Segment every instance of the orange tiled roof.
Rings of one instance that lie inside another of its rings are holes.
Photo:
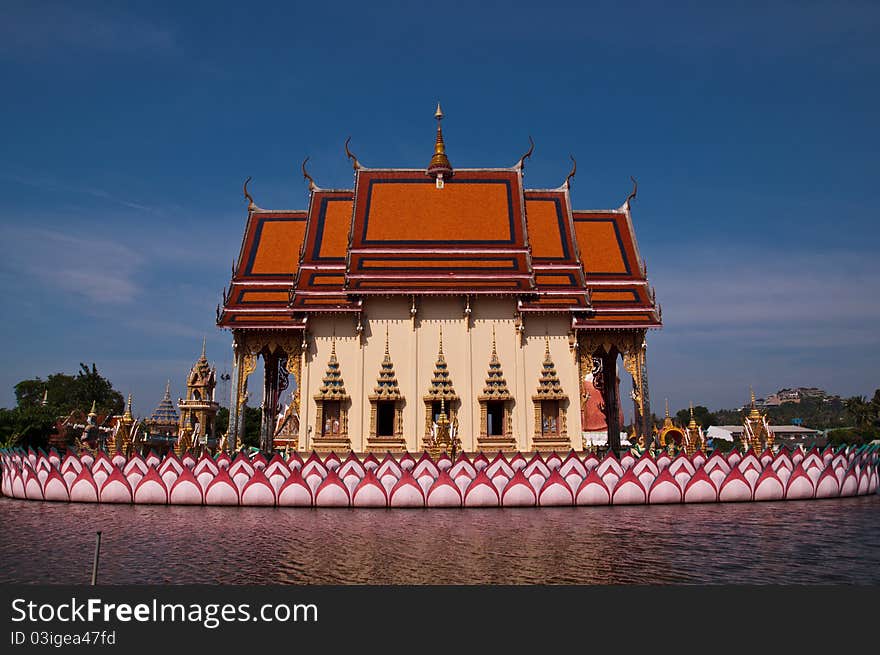
[[[522,198],[521,176],[518,170],[459,170],[440,190],[424,171],[362,169],[358,171],[347,275],[348,291],[361,294],[387,293],[390,288],[401,293],[524,292],[535,288],[529,261]]]
[[[231,328],[246,327],[265,327],[269,326],[290,327],[300,323],[293,316],[288,307],[291,283],[300,266],[300,251],[307,225],[307,213],[303,211],[274,211],[256,210],[249,213],[240,252],[218,321],[218,326]]]
[[[458,170],[440,189],[424,170],[357,168],[355,190],[313,190],[308,211],[255,211],[250,212],[240,255],[218,324],[223,327],[300,328],[309,312],[359,312],[363,296],[405,294],[490,294],[516,296],[523,312],[570,312],[573,327],[657,327],[661,324],[636,243],[629,209],[572,211],[567,185],[555,190],[523,190],[521,166],[506,169]]]

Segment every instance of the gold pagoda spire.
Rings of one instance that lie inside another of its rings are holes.
[[[692,429],[697,427],[695,420],[692,400],[689,404],[690,418],[689,425],[688,423],[688,428],[692,428]]]
[[[132,395],[130,392],[128,395],[126,408],[123,416],[123,420],[129,423],[133,421],[132,410]]]
[[[666,429],[674,427],[674,423],[669,413],[669,409],[668,398],[665,398],[665,414],[663,427]]]
[[[438,188],[443,188],[444,179],[448,179],[452,177],[453,171],[445,150],[445,143],[443,138],[441,122],[444,117],[439,101],[434,115],[437,122],[437,130],[436,134],[434,152],[427,169],[427,174],[436,179]]]
[[[89,411],[89,416],[97,416],[96,411],[96,402],[94,399],[93,401],[90,412]]]
[[[495,329],[493,324],[492,333],[492,350],[488,367],[485,387],[482,394],[479,398],[481,400],[491,400],[498,399],[505,400],[510,398],[510,394],[508,390],[500,361],[497,353]]]
[[[752,386],[750,385],[751,406],[751,410],[749,416],[749,417],[753,419],[759,419],[761,418],[760,414],[757,409],[756,404],[756,400],[754,391]]]

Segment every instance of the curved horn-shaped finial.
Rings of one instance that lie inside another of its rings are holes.
[[[627,197],[623,205],[623,209],[629,210],[630,206],[630,201],[636,198],[637,192],[637,182],[634,177],[630,176],[630,178],[633,183],[633,189],[631,193]]]
[[[345,142],[345,151],[346,155],[353,163],[353,169],[356,170],[361,167],[360,163],[357,158],[350,150],[348,146],[351,140],[350,135]]]
[[[575,177],[577,165],[576,160],[570,153],[570,158],[573,164],[572,168],[567,176],[565,181],[565,185],[569,185],[571,178]]]
[[[244,183],[244,196],[249,202],[248,206],[248,210],[251,211],[257,207],[253,198],[248,191],[248,184],[253,178],[249,176]]]
[[[308,155],[303,161],[301,166],[304,179],[309,180],[309,191],[312,192],[317,189],[317,185],[315,183],[313,179],[307,171],[306,164],[310,158]]]
[[[530,146],[527,152],[521,157],[516,166],[516,168],[523,169],[525,159],[530,158],[534,150],[534,142],[531,136],[529,135],[528,139],[530,143]]]

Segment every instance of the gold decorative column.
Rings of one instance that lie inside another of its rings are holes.
[[[351,448],[348,432],[348,406],[350,402],[350,398],[347,394],[336,353],[334,337],[326,372],[323,379],[322,384],[314,398],[317,407],[315,422],[316,429],[312,444],[314,450],[320,452],[348,452]],[[335,406],[336,412],[326,411]]]
[[[493,326],[492,352],[490,357],[484,389],[478,399],[480,407],[480,429],[477,445],[478,450],[489,452],[502,451],[517,451],[516,440],[512,432],[512,410],[513,398],[508,388],[507,384],[497,352],[495,333]],[[492,435],[488,434],[488,406],[489,402],[499,402],[503,404],[501,426],[501,435]]]
[[[443,351],[442,332],[442,326],[440,332],[438,356],[436,360],[430,387],[428,391],[423,397],[426,418],[423,439],[423,449],[430,443],[436,441],[438,426],[433,423],[433,403],[441,402],[441,414],[448,412],[447,417],[451,426],[457,425],[457,409],[456,404],[459,400],[452,383]]]
[[[568,451],[570,447],[570,441],[567,434],[566,414],[568,402],[568,397],[562,389],[549,348],[549,338],[545,338],[545,355],[542,367],[542,372],[537,391],[532,397],[534,408],[534,423],[533,446],[536,451]],[[545,403],[555,403],[555,412],[544,412]]]
[[[385,351],[374,393],[368,397],[371,404],[370,421],[370,430],[366,448],[368,452],[384,452],[388,451],[398,453],[406,452],[406,444],[403,433],[402,407],[404,400],[399,387],[389,349],[388,331],[386,325],[386,332]],[[393,403],[393,435],[378,435],[378,415],[379,403]]]

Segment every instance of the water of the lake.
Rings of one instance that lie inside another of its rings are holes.
[[[190,507],[47,503],[0,498],[0,583],[87,584],[90,580],[96,530],[103,531],[99,583],[112,584],[222,583],[227,584],[704,584],[880,584],[880,495],[853,498],[765,503],[521,509],[401,510]]]

